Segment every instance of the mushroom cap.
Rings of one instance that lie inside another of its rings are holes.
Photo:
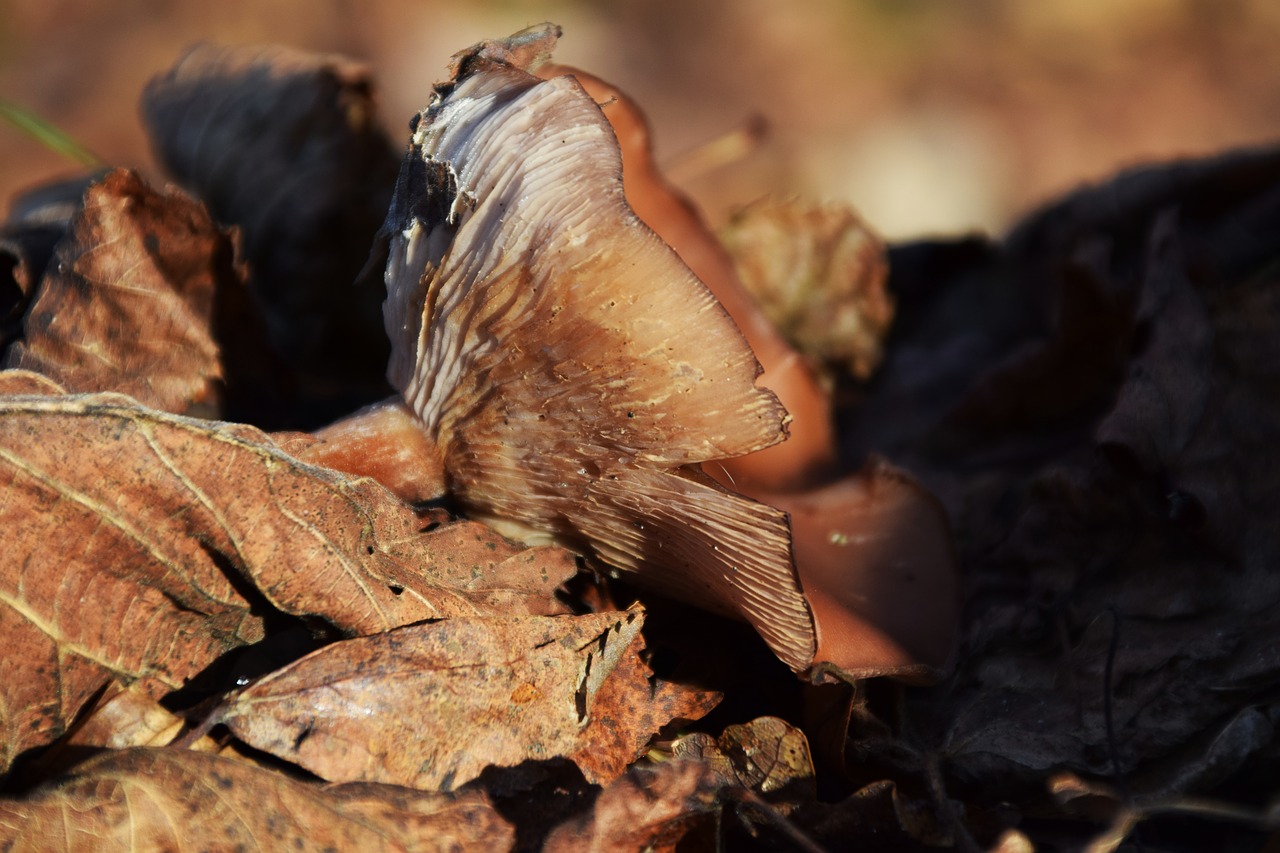
[[[417,117],[384,231],[389,244],[384,315],[393,350],[388,375],[441,453],[448,488],[475,516],[506,520],[508,531],[541,532],[598,556],[646,585],[751,622],[782,659],[797,670],[809,666],[816,644],[812,620],[794,571],[786,513],[724,489],[696,469],[701,463],[748,454],[784,440],[788,415],[774,395],[754,383],[762,368],[731,317],[679,257],[634,214],[624,198],[618,142],[597,104],[571,76],[540,80],[523,67],[548,55],[559,30],[543,26],[500,42],[485,42],[454,57],[453,79],[437,87],[434,103]]]

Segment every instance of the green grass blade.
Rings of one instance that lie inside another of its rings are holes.
[[[37,115],[8,101],[0,100],[0,118],[32,137],[47,148],[82,165],[94,167],[104,165],[102,160],[63,131],[55,127]]]

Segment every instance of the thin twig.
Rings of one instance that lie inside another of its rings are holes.
[[[787,818],[752,790],[747,788],[735,788],[725,792],[727,796],[752,807],[760,812],[769,824],[783,833],[799,848],[809,853],[828,853],[823,847],[806,835]]]

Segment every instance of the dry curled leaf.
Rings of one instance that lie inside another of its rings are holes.
[[[131,171],[116,170],[88,188],[82,208],[72,217],[68,233],[58,244],[24,322],[24,339],[12,346],[5,360],[5,367],[38,370],[76,392],[120,391],[151,407],[180,413],[195,410],[217,413],[223,372],[213,331],[217,291],[243,287],[229,236],[216,226],[199,204],[181,194],[156,192]]]
[[[123,689],[108,689],[103,697],[77,724],[76,728],[61,744],[73,747],[103,747],[113,749],[136,747],[162,747],[171,743],[180,733],[187,721],[162,706],[136,683]],[[215,751],[212,740],[205,738],[192,748],[204,751]]]
[[[475,778],[487,766],[513,766],[523,761],[565,757],[575,759],[589,780],[604,782],[617,776],[643,751],[651,734],[674,717],[696,717],[710,709],[698,695],[653,700],[648,668],[640,664],[642,611],[575,616],[468,619],[457,618],[333,644],[263,679],[239,693],[221,717],[240,739],[333,781],[374,780],[449,791]]]
[[[888,271],[884,245],[850,207],[835,204],[815,205],[792,200],[783,202],[759,202],[736,213],[719,234],[732,257],[738,276],[764,313],[794,347],[822,370],[847,374],[862,380],[869,378],[879,363],[893,314],[893,301],[885,286]]]
[[[498,851],[510,849],[515,833],[479,792],[450,795],[372,784],[325,786],[297,780],[235,760],[181,750],[135,748],[108,752],[79,766],[72,774],[21,799],[0,799],[0,833],[9,852],[28,851],[233,849],[266,852],[284,849],[386,851]]]
[[[423,533],[420,516],[377,485],[300,463],[279,451],[262,433],[250,427],[202,422],[149,410],[120,395],[61,396],[47,380],[22,372],[5,372],[0,388],[26,394],[0,398],[0,528],[9,531],[0,577],[0,619],[8,642],[7,675],[0,687],[6,706],[20,711],[1,719],[0,754],[5,767],[16,753],[58,737],[86,699],[108,680],[143,681],[153,697],[177,689],[225,651],[260,638],[263,603],[292,614],[320,616],[344,632],[371,633],[426,618],[503,611],[514,605],[537,612],[562,612],[551,593],[576,570],[571,556],[550,548],[528,554],[477,525],[442,525]],[[522,565],[510,579],[502,573]]]
[[[788,800],[814,797],[814,772],[807,739],[801,730],[776,717],[761,717],[748,723],[727,726],[718,739],[706,733],[694,733],[678,739],[672,746],[676,758],[700,761],[708,765],[722,785],[749,788],[763,794],[773,794],[784,791]]]

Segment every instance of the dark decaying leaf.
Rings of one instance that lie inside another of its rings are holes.
[[[171,70],[151,81],[143,95],[142,114],[157,157],[178,180],[206,202],[218,221],[240,227],[251,275],[250,284],[265,306],[272,339],[301,379],[304,395],[330,400],[322,411],[292,414],[292,425],[344,415],[354,406],[386,395],[383,373],[389,351],[381,320],[382,289],[374,282],[353,287],[388,205],[398,164],[397,149],[379,127],[368,68],[352,60],[264,46],[227,48],[204,44],[191,49]]]
[[[604,782],[616,777],[642,753],[651,735],[674,718],[694,718],[707,712],[715,701],[697,693],[650,688],[650,671],[640,662],[642,611],[579,616],[451,619],[330,645],[244,689],[221,716],[238,738],[333,781],[364,780],[390,782],[433,790],[450,790],[475,778],[488,766],[510,767],[526,761],[571,757],[591,781]]]
[[[38,187],[16,197],[11,201],[8,218],[0,228],[0,359],[4,356],[9,346],[21,337],[23,316],[51,259],[55,246],[67,233],[72,219],[80,208],[85,189],[97,176],[83,176],[56,183]]]
[[[79,766],[72,774],[21,799],[0,799],[0,832],[8,850],[25,851],[236,849],[250,851],[305,850],[416,851],[500,851],[510,849],[515,834],[481,793],[441,794],[373,784],[325,786],[296,780],[231,759],[183,750],[137,748],[111,751]]]
[[[214,331],[215,304],[220,293],[243,286],[234,262],[231,239],[215,225],[199,204],[177,193],[160,193],[148,187],[135,172],[116,170],[88,188],[82,206],[70,222],[69,232],[57,245],[24,322],[24,339],[10,347],[4,366],[41,372],[75,392],[120,391],[153,408],[182,413],[195,410],[218,413],[223,373]]]
[[[511,611],[562,613],[552,591],[577,570],[571,556],[551,547],[525,552],[475,524],[434,526],[377,485],[300,463],[278,450],[264,434],[250,427],[198,421],[149,410],[120,395],[61,396],[48,380],[25,372],[5,372],[0,388],[20,395],[0,397],[0,529],[7,531],[6,558],[0,566],[0,620],[7,643],[6,676],[0,683],[4,707],[16,710],[1,717],[0,752],[5,767],[18,752],[58,737],[86,699],[111,679],[143,682],[152,697],[177,689],[224,652],[262,637],[261,616],[269,604],[289,614],[319,616],[346,633],[374,633],[422,619]]]
[[[984,800],[1037,789],[1046,769],[1065,766],[1078,773],[1120,777],[1134,793],[1201,792],[1276,756],[1279,707],[1268,690],[1280,676],[1280,573],[1280,501],[1280,281],[1273,235],[1280,232],[1280,152],[1272,149],[1136,171],[1100,188],[1082,191],[1025,222],[1002,245],[938,244],[900,248],[892,260],[900,313],[881,375],[847,430],[854,451],[871,446],[891,454],[942,496],[956,524],[969,577],[961,670],[945,690],[912,692],[906,708],[917,736],[946,749],[948,779]]]

